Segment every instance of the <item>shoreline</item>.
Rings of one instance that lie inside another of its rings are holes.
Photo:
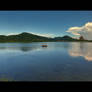
[[[92,42],[92,41],[44,41],[44,42],[86,42]],[[36,42],[37,43],[36,41],[32,42],[0,42],[1,43],[32,43]],[[43,42],[42,40],[38,42]]]

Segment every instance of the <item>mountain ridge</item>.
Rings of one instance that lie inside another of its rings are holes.
[[[71,37],[67,35],[66,35],[62,37],[57,37],[51,38],[43,36],[41,36],[34,34],[26,32],[23,32],[18,34],[12,35],[0,35],[0,42],[47,42],[60,41],[79,41],[79,40]]]

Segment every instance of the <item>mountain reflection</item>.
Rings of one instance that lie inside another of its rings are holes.
[[[24,52],[26,52],[38,49],[37,47],[20,47],[20,50]]]
[[[69,50],[69,54],[74,57],[82,56],[83,57],[88,61],[92,61],[92,43],[82,43],[84,42],[78,43],[79,42],[75,43],[71,43],[71,48]]]
[[[14,50],[12,51],[16,50],[19,50],[25,52],[36,50],[40,49],[38,48],[40,47],[0,47],[0,50]]]

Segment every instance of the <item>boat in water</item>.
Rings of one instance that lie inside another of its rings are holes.
[[[47,47],[49,45],[42,45],[42,47]]]

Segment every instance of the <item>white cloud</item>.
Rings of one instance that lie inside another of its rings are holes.
[[[10,33],[8,35],[7,33],[7,37],[9,35],[16,35],[20,33]]]
[[[49,34],[44,33],[46,34],[38,33],[30,32],[30,33],[41,36],[48,37],[56,37],[54,36],[56,35],[52,34],[47,33]]]
[[[54,37],[54,34],[38,34],[38,35],[46,37]]]
[[[90,22],[86,23],[84,26],[78,27],[73,27],[69,28],[66,32],[69,32],[73,34],[74,35],[80,35],[78,36],[82,35],[85,39],[90,40],[92,40],[92,22]]]

